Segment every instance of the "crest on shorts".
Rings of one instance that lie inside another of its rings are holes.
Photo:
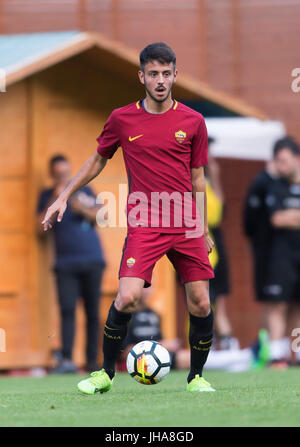
[[[133,267],[136,261],[135,258],[131,257],[127,259],[126,263],[128,268],[129,268]]]
[[[181,130],[180,130],[176,132],[175,131],[175,136],[176,140],[180,143],[183,143],[186,138],[186,132],[185,132]]]

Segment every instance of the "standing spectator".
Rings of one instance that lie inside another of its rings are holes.
[[[274,160],[270,160],[267,164],[264,170],[258,173],[251,184],[247,193],[243,213],[243,223],[245,233],[251,244],[254,266],[253,265],[256,299],[260,302],[265,302],[267,298],[265,294],[265,286],[267,279],[269,262],[273,236],[273,228],[270,222],[268,210],[266,203],[266,199],[269,189],[277,178],[277,174]]]
[[[229,274],[226,250],[224,245],[222,231],[220,227],[223,219],[224,203],[224,195],[220,177],[220,169],[218,164],[209,150],[208,159],[208,164],[206,168],[207,194],[207,202],[208,224],[210,233],[215,244],[215,246],[211,254],[209,255],[210,261],[214,269],[215,277],[210,280],[210,298],[211,302],[215,307],[215,330],[219,341],[220,349],[230,349],[238,347],[238,341],[232,335],[232,328],[226,310],[226,298],[230,292],[229,279]],[[208,141],[209,149],[215,139],[209,136]]]
[[[72,373],[78,370],[72,359],[72,353],[75,330],[75,311],[78,298],[82,297],[85,309],[87,326],[86,368],[89,372],[97,369],[99,330],[99,302],[102,276],[105,265],[101,244],[95,228],[96,216],[99,207],[96,203],[96,196],[88,186],[80,189],[70,200],[63,221],[59,223],[55,223],[53,228],[56,260],[54,268],[56,279],[61,319],[62,357],[58,365],[53,371],[57,373]],[[57,155],[50,160],[49,167],[53,183],[52,187],[41,192],[38,203],[37,211],[38,215],[38,228],[39,234],[44,234],[43,227],[41,223],[48,207],[59,196],[71,179],[71,168],[70,163],[64,155]]]
[[[272,245],[270,260],[270,268],[267,283],[265,287],[265,293],[268,299],[268,306],[267,321],[270,338],[271,358],[275,366],[286,367],[289,353],[289,341],[286,337],[287,329],[288,310],[292,310],[293,322],[293,327],[299,327],[300,323],[300,146],[290,137],[286,137],[277,141],[274,147],[274,158],[276,170],[281,178],[271,184],[266,198],[266,202],[274,235]]]

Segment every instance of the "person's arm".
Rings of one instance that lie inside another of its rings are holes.
[[[298,209],[288,209],[284,210],[279,210],[274,212],[271,217],[271,222],[272,226],[278,229],[285,229],[283,228],[290,229],[299,230],[300,228],[300,210]]]
[[[93,155],[86,161],[75,176],[67,186],[61,193],[52,205],[48,208],[42,223],[45,232],[52,227],[52,223],[57,213],[57,222],[61,221],[67,206],[67,200],[77,191],[84,186],[101,173],[107,162],[107,159],[103,157],[96,150]]]
[[[220,175],[220,168],[218,162],[211,156],[210,155],[209,160],[207,167],[207,171],[211,187],[213,190],[215,194],[221,202],[223,205],[224,203],[224,196]]]
[[[203,229],[206,247],[209,254],[212,250],[214,244],[212,240],[209,235],[209,232],[207,218],[207,205],[206,184],[203,165],[200,167],[191,169],[192,191],[195,201],[197,197],[197,192],[201,193],[199,206],[203,209],[203,218],[204,220],[203,225]]]
[[[242,220],[244,230],[245,234],[249,239],[253,241],[259,231],[260,227],[261,219],[268,213],[265,202],[265,198],[267,194],[268,185],[265,177],[262,172],[255,177],[255,178],[252,182],[247,192],[246,197],[244,202]]]
[[[70,206],[73,212],[81,216],[85,219],[89,221],[95,225],[98,212],[104,205],[102,204],[97,204],[97,198],[94,192],[87,186],[85,189],[76,194],[70,199],[68,203]]]

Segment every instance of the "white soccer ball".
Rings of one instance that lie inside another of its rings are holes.
[[[168,374],[170,370],[171,362],[170,355],[166,348],[157,342],[148,340],[147,341],[143,341],[135,345],[128,354],[126,363],[128,372],[132,377],[140,383],[147,385],[155,384],[163,380]]]

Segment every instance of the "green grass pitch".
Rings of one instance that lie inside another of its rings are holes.
[[[218,372],[206,372],[205,377],[218,390],[214,393],[189,393],[185,391],[187,372],[171,372],[164,382],[151,386],[145,386],[136,382],[126,373],[118,373],[111,391],[102,395],[84,396],[77,392],[76,384],[82,377],[77,375],[63,376],[49,376],[42,378],[0,378],[0,426],[96,426],[113,427],[148,426],[152,427],[169,426],[177,427],[192,426],[300,426],[299,410],[300,396],[300,368],[291,368],[285,371],[264,370],[257,372],[234,373]]]

